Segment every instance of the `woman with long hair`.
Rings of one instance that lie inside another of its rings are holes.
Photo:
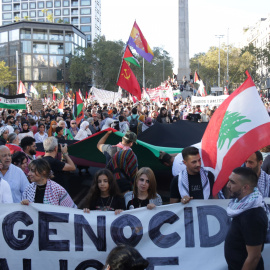
[[[56,205],[64,206],[66,207],[77,208],[77,207],[65,189],[54,181],[50,180],[51,174],[51,169],[49,164],[46,160],[42,159],[37,159],[32,161],[29,165],[29,172],[28,174],[31,184],[29,184],[23,193],[23,199],[21,202],[22,205],[29,205],[30,202],[38,203]]]
[[[56,133],[57,122],[53,120],[54,121],[51,121],[49,130],[48,131],[48,137],[54,136],[55,131]]]
[[[165,107],[161,107],[160,112],[160,113],[157,117],[157,122],[164,123],[171,123],[171,120],[167,110]]]
[[[138,208],[146,206],[148,210],[149,209],[152,209],[158,206],[162,205],[162,200],[159,194],[157,194],[156,187],[157,185],[155,176],[153,172],[150,168],[146,167],[143,167],[137,172],[134,184],[133,191],[126,193],[125,196],[126,207],[127,209],[131,209]]]
[[[25,121],[22,124],[22,131],[18,134],[20,142],[24,137],[29,136],[34,138],[34,134],[33,133],[29,128],[29,122]]]
[[[88,193],[82,201],[78,208],[83,208],[85,212],[90,212],[90,210],[109,211],[115,211],[116,214],[120,212],[125,209],[125,203],[124,199],[120,194],[119,189],[115,180],[111,172],[107,169],[100,169],[95,175],[93,180],[92,185]]]

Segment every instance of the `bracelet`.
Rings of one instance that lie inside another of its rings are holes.
[[[68,155],[68,152],[64,152],[66,153],[63,153],[63,157],[64,156]]]

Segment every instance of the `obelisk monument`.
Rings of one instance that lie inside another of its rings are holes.
[[[178,53],[179,51],[178,60],[179,60],[178,65],[178,72],[177,79],[180,84],[181,80],[182,82],[184,75],[188,81],[190,80],[189,75],[190,75],[189,54],[189,29],[188,8],[188,0],[179,0],[178,13],[179,24],[178,35]]]

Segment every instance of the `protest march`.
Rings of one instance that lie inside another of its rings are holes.
[[[92,87],[88,93],[68,91],[64,93],[53,86],[53,97],[37,97],[37,92],[32,85],[28,92],[21,81],[16,95],[0,95],[0,221],[2,229],[0,236],[0,269],[8,270],[53,269],[65,270],[104,269],[206,269],[211,270],[240,269],[270,269],[270,221],[270,159],[269,122],[270,107],[268,97],[260,95],[249,73],[242,85],[231,93],[226,92],[220,96],[208,96],[204,84],[195,71],[194,84],[199,85],[195,96],[192,90],[185,98],[175,76],[170,77],[157,87],[141,89],[130,64],[138,65],[130,46],[149,63],[155,56],[135,21],[126,46],[117,80],[118,92]],[[181,81],[185,89],[187,81]]]

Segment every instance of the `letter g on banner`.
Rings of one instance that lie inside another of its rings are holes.
[[[33,230],[18,230],[18,238],[22,239],[23,240],[19,240],[14,236],[13,232],[15,224],[19,221],[23,223],[27,226],[33,224],[33,221],[29,215],[22,211],[16,211],[6,216],[3,221],[2,224],[3,235],[7,244],[14,250],[24,250],[28,248],[31,244],[33,240],[34,234]]]
[[[111,229],[110,230],[113,241],[117,244],[127,244],[134,247],[139,243],[143,236],[143,226],[140,220],[136,217],[132,215],[126,214],[119,217],[115,220],[113,222],[111,225]],[[123,231],[125,227],[127,227],[128,225],[131,229],[132,233],[130,237],[126,238]]]

